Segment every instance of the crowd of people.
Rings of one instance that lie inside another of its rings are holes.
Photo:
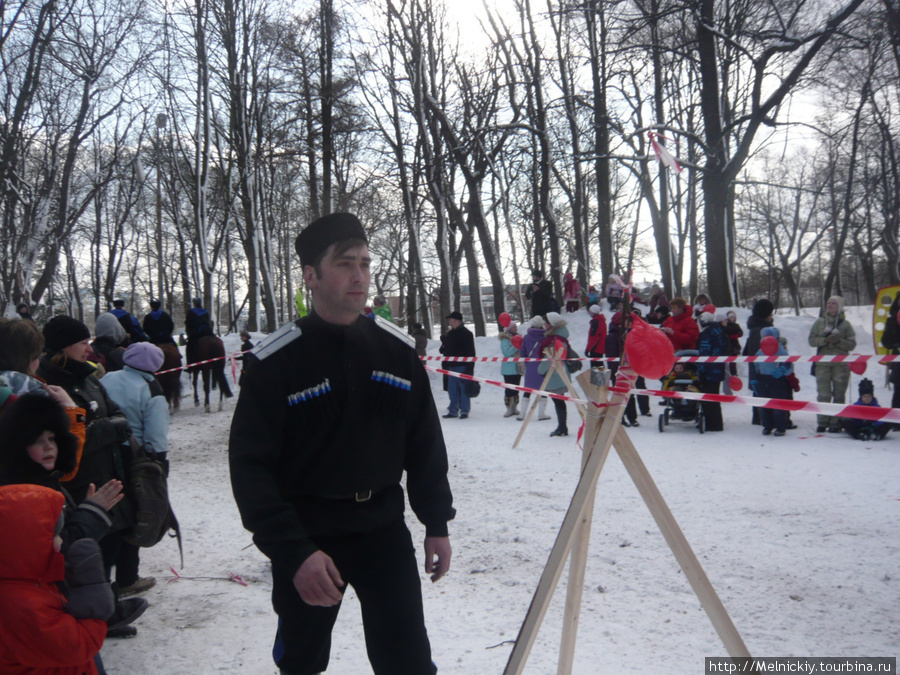
[[[668,338],[676,356],[788,356],[787,340],[774,325],[776,308],[769,299],[756,300],[746,325],[746,337],[734,311],[720,311],[705,292],[697,295],[691,304],[683,297],[668,298],[658,284],[654,284],[645,303],[648,323],[657,325]],[[555,348],[571,349],[565,318],[554,309],[551,286],[540,270],[533,270],[533,282],[524,295],[531,303],[532,318],[526,323],[523,335],[515,322],[503,327],[498,335],[501,355],[508,358],[544,359],[552,356]],[[590,319],[585,355],[593,367],[609,368],[614,383],[626,336],[634,317],[643,317],[643,312],[633,304],[630,317],[619,308],[626,289],[620,278],[612,274],[605,290],[611,316],[608,320],[593,286],[596,302],[587,308]],[[855,331],[844,315],[842,298],[835,296],[829,298],[820,317],[814,322],[807,339],[820,355],[848,355],[856,346]],[[708,394],[732,393],[730,379],[738,373],[736,364],[702,363],[677,366],[661,383],[666,388],[686,382],[692,391]],[[750,389],[756,397],[791,400],[801,385],[790,362],[748,364]],[[566,385],[548,362],[504,362],[500,371],[506,383],[565,395]],[[819,402],[845,404],[851,369],[847,363],[819,362],[813,366]],[[831,415],[819,414],[816,433],[848,433],[856,438],[882,439],[892,425],[863,425]],[[788,412],[753,407],[751,423],[762,427],[762,434],[780,437],[796,427]],[[900,354],[900,296],[890,308],[883,339],[883,346],[893,354]],[[630,396],[622,419],[623,426],[639,426],[639,416],[653,416],[647,395]],[[717,432],[725,430],[720,402],[703,400],[699,403],[704,431]],[[505,417],[524,419],[531,392],[521,394],[526,406],[520,408],[520,393],[504,388]],[[577,311],[576,294],[582,288],[566,273],[566,313]],[[554,397],[558,425],[550,436],[567,436],[565,402]],[[894,386],[892,407],[900,406],[900,365],[891,365],[890,379]],[[872,381],[862,380],[858,405],[873,405]],[[538,420],[548,420],[546,396],[541,396],[537,409]],[[471,364],[446,362],[444,368],[471,373]],[[571,375],[573,361],[563,358],[559,366]],[[637,389],[647,388],[643,377],[638,377],[632,386]],[[473,342],[467,351],[455,355],[475,355]],[[456,417],[451,395],[451,411],[444,417]]]
[[[155,299],[142,324],[115,299],[109,312],[97,316],[94,339],[84,322],[66,315],[53,316],[39,329],[25,303],[17,307],[19,318],[0,318],[0,517],[6,523],[17,522],[16,528],[4,528],[0,549],[0,672],[105,672],[99,652],[105,638],[127,638],[138,634],[134,623],[149,606],[141,595],[156,584],[154,577],[139,575],[140,555],[131,535],[137,519],[128,487],[130,458],[135,445],[152,454],[167,469],[169,408],[155,374],[163,364],[162,344],[173,344],[174,322]],[[188,318],[188,340],[193,340],[212,324],[197,300],[198,319]]]

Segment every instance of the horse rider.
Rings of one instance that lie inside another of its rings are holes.
[[[192,307],[188,310],[185,321],[185,331],[187,335],[187,360],[188,364],[196,362],[194,355],[197,343],[200,338],[213,335],[213,322],[207,310],[202,307],[202,298],[196,297],[192,299]]]
[[[114,315],[122,326],[129,338],[129,343],[143,342],[149,339],[142,329],[140,324],[136,318],[124,309],[125,301],[122,299],[117,299],[113,301],[113,309],[109,311]]]
[[[175,328],[174,323],[171,317],[165,310],[161,309],[161,303],[157,300],[150,300],[151,313],[146,314],[143,320],[143,329],[147,336],[150,342],[156,345],[165,344],[175,344],[172,334]]]

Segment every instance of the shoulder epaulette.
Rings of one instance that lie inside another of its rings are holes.
[[[403,341],[412,348],[415,348],[415,338],[408,334],[402,329],[391,322],[376,314],[375,319],[376,325],[395,337]]]
[[[302,332],[298,325],[294,321],[286,324],[271,334],[250,351],[257,359],[262,360],[272,354],[301,336]]]

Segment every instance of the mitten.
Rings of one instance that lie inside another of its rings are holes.
[[[795,393],[800,391],[800,384],[799,380],[794,373],[791,373],[785,377],[786,381]]]
[[[65,556],[66,576],[66,583],[68,587],[66,612],[78,619],[95,619],[106,620],[113,613],[115,602],[113,591],[106,579],[102,557],[98,543],[92,539],[84,538],[76,541],[70,545]]]
[[[98,438],[101,445],[117,444],[126,442],[131,433],[130,425],[125,417],[107,417],[97,419],[91,423],[88,429],[91,439]]]

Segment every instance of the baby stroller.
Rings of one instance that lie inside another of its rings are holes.
[[[672,420],[683,422],[693,422],[701,434],[705,432],[704,419],[700,402],[696,400],[677,398],[665,398],[665,407],[664,412],[660,414],[658,423],[659,431],[663,432]],[[676,363],[671,374],[667,377],[663,387],[664,390],[680,392],[689,391],[698,391],[699,378],[694,364],[687,363]]]

